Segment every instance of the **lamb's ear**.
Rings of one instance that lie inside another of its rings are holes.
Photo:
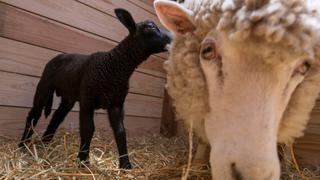
[[[194,13],[181,5],[175,2],[166,0],[157,0],[155,1],[154,2],[154,7],[157,15],[161,23],[170,31],[179,34],[184,34],[188,32],[193,32],[196,28],[193,22],[193,17]]]
[[[129,30],[130,34],[135,33],[137,29],[136,23],[135,22],[133,18],[130,13],[126,10],[121,8],[118,8],[114,10],[117,17],[122,24]]]

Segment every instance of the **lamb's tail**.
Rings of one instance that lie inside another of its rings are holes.
[[[46,102],[44,113],[45,111],[45,117],[47,118],[50,114],[52,109],[53,99],[54,94],[54,90],[49,90],[47,104]]]
[[[61,59],[61,56],[63,56],[63,54],[59,54],[50,61],[49,62],[46,66],[44,70],[41,78],[38,84],[34,98],[33,107],[31,111],[34,109],[34,116],[36,117],[41,116],[43,109],[46,118],[50,115],[52,108],[54,93],[55,90],[54,87],[52,80],[54,76],[56,70],[55,69],[55,64],[57,60]]]
[[[29,114],[30,118],[34,119],[38,119],[41,115],[42,114],[42,110],[44,110],[45,116],[46,118],[50,115],[52,107],[53,101],[54,90],[51,85],[49,80],[42,78],[41,78],[36,90],[36,92],[34,98],[33,106]]]

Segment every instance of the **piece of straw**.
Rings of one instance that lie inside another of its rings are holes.
[[[189,134],[188,132],[189,136],[189,148],[188,159],[188,163],[186,169],[186,171],[185,169],[182,177],[181,180],[187,180],[187,178],[188,178],[191,166],[192,159],[193,143],[193,121],[190,122]]]
[[[293,144],[290,144],[290,151],[291,155],[295,168],[299,174],[302,179],[306,179],[306,178],[300,170],[299,166],[295,157],[293,146]]]

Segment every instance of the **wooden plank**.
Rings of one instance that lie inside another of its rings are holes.
[[[309,123],[305,131],[305,135],[302,137],[296,140],[295,146],[295,153],[300,164],[304,165],[302,166],[313,167],[320,166],[320,110],[319,112],[320,101],[318,100],[311,114]]]
[[[304,166],[311,167],[319,167],[320,165],[320,134],[315,134],[306,132],[304,137],[298,139],[294,147],[295,147],[295,152],[298,162]]]
[[[153,1],[151,4],[151,1],[147,3],[143,1],[139,0],[127,0],[134,4],[142,8],[155,15],[156,15],[155,11],[153,7]]]
[[[305,131],[306,133],[319,134],[320,136],[320,103],[319,99],[318,99],[310,115],[310,119],[308,123],[307,127]],[[318,140],[319,142],[320,140],[320,139]]]
[[[315,115],[312,115],[307,127],[308,128],[304,131],[308,133],[319,134],[320,136],[320,118],[319,114]],[[319,140],[320,142],[320,139]]]
[[[80,53],[87,54],[99,51],[107,51],[114,47],[116,43],[104,39],[78,30],[35,15],[22,11],[10,6],[0,3],[0,11],[3,15],[0,16],[0,22],[4,22],[0,31],[0,36],[39,46],[57,51],[71,53]],[[156,76],[165,77],[162,65],[163,61],[151,56],[146,62],[139,66],[138,70],[146,71]]]
[[[61,25],[53,21],[22,11],[10,6],[0,3],[0,10],[4,12],[5,15],[3,21],[5,22],[0,35],[3,37],[6,37],[20,41],[63,52],[67,52],[82,53],[87,54],[92,53],[96,51],[109,50],[114,47],[117,43],[110,41],[103,41],[103,38],[95,37],[91,35],[69,27],[64,25]]]
[[[28,0],[28,2],[19,0],[0,0],[1,1],[24,10],[37,14],[62,23],[79,29],[88,32],[92,33],[111,40],[116,42],[120,42],[128,33],[127,29],[123,26],[115,16],[113,10],[109,12],[110,15],[101,12],[88,6],[78,2],[71,0],[67,1],[63,0],[50,1],[36,0]],[[165,54],[162,54],[163,58],[166,58]],[[130,4],[127,2],[122,2],[125,3]],[[151,17],[149,15],[145,17]],[[154,16],[153,19],[157,19]]]
[[[163,27],[155,14],[149,12],[131,3],[127,0],[107,0],[109,1],[101,0],[77,0],[77,1],[82,3],[99,10],[110,15],[111,16],[116,17],[114,13],[114,9],[117,8],[123,8],[129,11],[132,15],[136,22],[143,21],[147,19],[149,19],[153,21],[158,25],[162,27]]]
[[[0,105],[4,106],[27,107],[31,107],[36,86],[40,78],[35,77],[31,77],[15,74],[0,71]],[[149,117],[159,118],[161,115],[162,99],[138,94],[129,93],[126,99],[125,107],[126,115]],[[56,109],[60,101],[55,98],[54,103],[54,109]],[[80,107],[75,106],[73,111],[78,111]],[[105,112],[101,110],[100,112]]]
[[[0,107],[0,136],[7,136],[20,139],[25,126],[25,119],[28,112],[29,108]],[[158,118],[148,118],[129,116],[125,116],[124,123],[127,131],[128,137],[146,135],[152,133],[158,133],[159,129],[160,119]],[[78,126],[79,128],[78,122],[79,117],[77,112],[70,112],[63,123],[59,129],[63,129],[65,131],[71,132],[78,131]],[[96,112],[94,119],[95,119],[96,129],[101,129],[107,131],[112,132],[106,114],[97,114]],[[42,116],[35,130],[41,134],[45,130],[51,118],[51,115],[47,120]]]
[[[125,107],[126,113],[127,115],[138,116],[147,117],[160,118],[161,116],[162,103],[162,99],[158,98],[150,97],[141,95],[133,94],[128,94],[127,99],[126,97]]]
[[[150,6],[153,7],[153,4],[154,0],[138,0],[141,1]]]
[[[104,37],[118,42],[122,40],[128,33],[125,27],[115,18],[109,15],[104,14],[91,8],[87,6],[72,0],[57,0],[53,1],[33,0],[24,1],[18,0],[0,0],[0,1],[11,5],[49,18],[78,28]]]
[[[165,97],[164,96],[164,92],[165,80],[160,78],[154,77],[141,73],[134,72],[130,80],[130,87],[129,92],[141,94],[145,95],[149,95],[161,98]]]
[[[34,76],[40,77],[42,73],[44,67],[49,60],[50,59],[60,53],[60,52],[55,51],[27,44],[12,40],[0,37],[0,70],[19,73]]]
[[[0,37],[0,70],[8,72],[12,72],[29,75],[33,76],[40,77],[44,68],[45,64],[51,59],[59,53],[59,52],[46,49],[15,41],[3,38]],[[163,92],[165,81],[164,79],[155,77],[142,73],[138,72],[134,72],[130,80],[130,92],[158,97],[163,97]]]

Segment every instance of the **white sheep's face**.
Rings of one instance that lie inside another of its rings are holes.
[[[285,48],[279,45],[265,43],[256,39],[250,39],[244,42],[238,42],[231,40],[226,32],[217,30],[213,28],[201,41],[199,49],[199,57],[200,65],[206,80],[210,110],[205,119],[206,134],[211,147],[210,161],[213,179],[220,180],[260,179],[273,180],[280,178],[280,166],[277,151],[277,137],[281,119],[293,93],[297,87],[304,79],[312,66],[313,59],[303,52],[298,52],[291,48]],[[197,28],[192,22],[192,12],[177,4],[172,2],[158,0],[155,4],[158,16],[163,24],[171,31],[177,35],[192,32]]]
[[[303,55],[296,54],[289,49],[285,50],[280,47],[264,47],[264,45],[249,42],[236,44],[230,41],[222,34],[214,35],[210,33],[202,42],[199,55],[201,67],[204,73],[206,79],[209,95],[210,111],[205,120],[205,127],[207,136],[212,147],[211,154],[211,160],[213,177],[218,177],[215,179],[233,179],[230,177],[238,175],[246,179],[279,179],[279,162],[277,154],[277,137],[280,120],[284,112],[292,94],[297,86],[302,82],[310,67],[310,61]]]

